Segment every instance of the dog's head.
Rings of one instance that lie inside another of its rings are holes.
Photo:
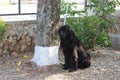
[[[64,25],[60,27],[59,31],[59,35],[61,39],[65,39],[69,37],[70,33],[70,29],[69,25]]]

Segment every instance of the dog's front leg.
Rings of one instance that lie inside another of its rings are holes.
[[[76,71],[77,69],[78,63],[75,57],[76,56],[71,56],[71,65],[69,71],[70,72]]]
[[[64,71],[65,70],[68,70],[70,67],[70,62],[71,64],[70,60],[70,56],[67,51],[63,50],[64,56],[65,60],[64,58],[65,61],[63,62],[65,62],[63,66]]]

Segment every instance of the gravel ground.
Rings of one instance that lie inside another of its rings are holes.
[[[61,65],[56,65],[45,67],[41,67],[43,68],[38,67],[33,63],[28,60],[30,59],[25,59],[22,57],[14,58],[9,56],[1,57],[0,58],[0,80],[120,80],[120,52],[112,50],[99,50],[99,54],[98,54],[92,58],[92,63],[91,67],[88,68],[83,70],[78,69],[78,70],[74,72],[70,72],[63,70]]]

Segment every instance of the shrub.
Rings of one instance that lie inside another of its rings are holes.
[[[2,43],[6,36],[6,25],[4,21],[0,18],[0,43]]]
[[[109,15],[114,12],[115,12],[115,8],[119,3],[119,1],[117,0],[116,1],[114,0],[87,0],[89,3],[85,9],[85,11],[81,11],[84,12],[85,12],[86,16],[82,17],[78,17],[77,19],[75,18],[71,18],[76,14],[79,14],[77,15],[81,16],[81,13],[80,11],[76,11],[76,12],[69,7],[74,7],[75,9],[75,5],[71,3],[69,3],[68,11],[68,15],[71,16],[72,16],[70,19],[70,16],[67,20],[67,24],[70,25],[75,32],[76,34],[84,45],[89,49],[90,48],[94,48],[94,47],[99,45],[102,46],[107,47],[111,45],[111,43],[109,39],[108,33],[108,29],[111,28],[111,24],[112,24],[114,20],[111,18],[109,18]],[[65,5],[68,4],[63,1],[62,2],[61,10],[61,14],[65,14]],[[88,12],[89,10],[93,10],[95,14],[92,16],[88,16]]]
[[[76,19],[70,18],[67,20],[67,22],[72,28],[75,32],[78,37],[81,41],[88,49],[90,48],[94,48],[94,47],[99,45],[102,46],[106,46],[104,47],[109,46],[110,46],[111,42],[110,44],[108,33],[107,31],[108,27],[106,25],[108,24],[105,24],[100,17],[94,16],[88,16],[90,17],[85,17]],[[101,25],[102,25],[104,24],[104,26],[101,27]]]

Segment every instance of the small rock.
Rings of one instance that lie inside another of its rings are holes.
[[[4,43],[6,45],[10,44],[9,40],[5,40]]]
[[[88,50],[87,52],[89,53],[91,57],[95,57],[94,58],[99,56],[100,54],[100,52],[96,50],[97,51]]]
[[[14,47],[11,46],[7,49],[10,51],[14,51]]]
[[[18,53],[16,52],[12,52],[11,55],[12,57],[17,58],[18,57]]]

